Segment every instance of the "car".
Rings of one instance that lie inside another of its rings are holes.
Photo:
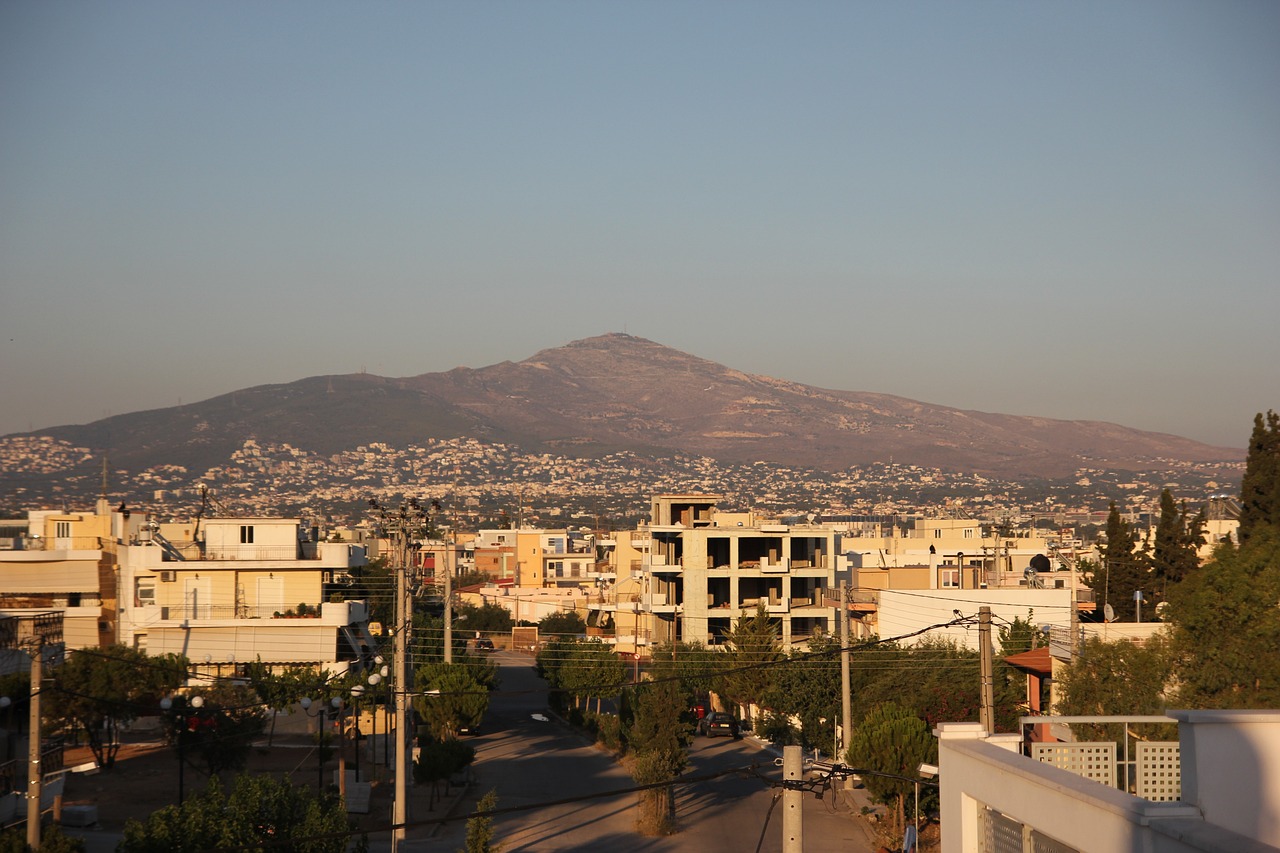
[[[738,721],[728,713],[715,712],[708,715],[698,722],[698,733],[707,737],[728,736],[736,739],[740,737]]]
[[[492,640],[487,638],[479,638],[474,641],[474,649],[478,652],[490,652],[495,651],[495,646]]]

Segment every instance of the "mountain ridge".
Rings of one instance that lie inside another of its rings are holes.
[[[114,416],[83,425],[69,425],[15,435],[47,435],[109,454],[112,462],[129,468],[172,463],[197,471],[217,464],[250,438],[282,442],[325,454],[376,442],[402,447],[429,439],[462,437],[590,457],[619,450],[692,453],[732,461],[839,470],[894,458],[901,463],[999,476],[1060,476],[1083,467],[1139,470],[1154,467],[1158,459],[1186,462],[1240,461],[1244,450],[1211,446],[1171,434],[1142,431],[1107,422],[1064,420],[957,409],[879,393],[828,389],[741,371],[646,339],[611,332],[538,351],[527,359],[392,379],[365,373],[308,377],[288,383],[250,387],[191,404]]]

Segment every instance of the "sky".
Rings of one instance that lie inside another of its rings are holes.
[[[1256,414],[1280,404],[1280,3],[1230,0],[1083,2],[649,2],[131,2],[89,3],[7,0],[0,7],[0,435],[187,403],[251,386],[362,371],[395,377],[492,364],[608,332],[627,332],[742,370],[834,389],[881,392],[964,409],[1117,423],[1242,448]]]

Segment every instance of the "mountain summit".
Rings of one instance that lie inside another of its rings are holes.
[[[189,405],[113,417],[82,426],[65,426],[40,432],[109,453],[112,461],[130,467],[169,463],[195,469],[219,463],[250,437],[328,454],[374,441],[400,447],[434,438],[470,437],[587,457],[620,450],[695,453],[734,462],[756,462],[837,470],[885,460],[1003,477],[1062,476],[1081,467],[1135,469],[1155,468],[1157,459],[1192,462],[1239,461],[1243,452],[1101,422],[1056,420],[958,410],[884,394],[831,390],[743,372],[637,337],[615,332],[544,350],[525,360],[396,379],[363,374],[309,378],[286,384],[254,387]]]

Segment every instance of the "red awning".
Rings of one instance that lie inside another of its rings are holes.
[[[1023,671],[1043,676],[1052,676],[1052,658],[1048,647],[1041,647],[1029,651],[1006,657],[1003,660],[1010,665]]]

